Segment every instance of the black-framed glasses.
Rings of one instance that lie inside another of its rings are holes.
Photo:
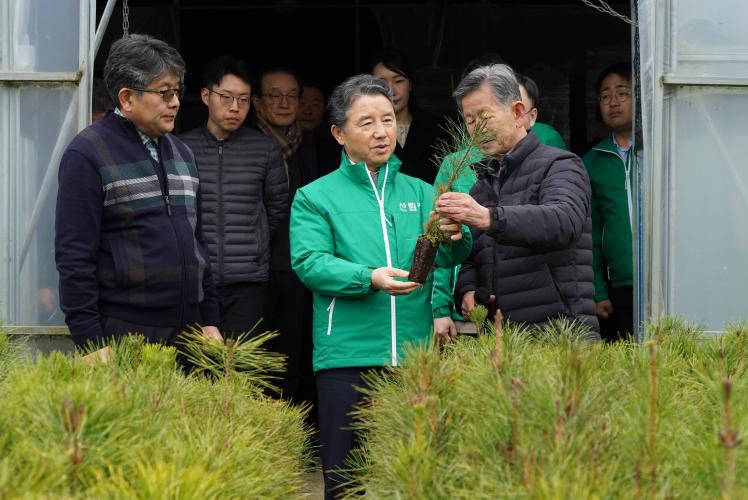
[[[146,92],[150,93],[159,94],[163,100],[167,103],[171,102],[176,95],[180,100],[183,99],[185,92],[185,86],[183,85],[178,86],[180,87],[163,90],[160,90],[131,87],[131,90],[142,92]]]
[[[299,94],[295,93],[284,94],[276,92],[271,93],[263,94],[259,97],[266,97],[274,104],[278,104],[285,98],[288,103],[298,102],[299,98]]]
[[[219,101],[221,105],[227,108],[231,106],[235,100],[238,107],[243,109],[249,107],[250,97],[245,95],[236,97],[231,95],[215,91],[211,89],[206,89],[211,93],[215,94],[219,96]]]
[[[617,102],[622,103],[626,102],[631,95],[631,90],[622,88],[623,89],[616,89],[615,92],[604,92],[599,96],[600,103],[605,105],[609,105],[614,97],[616,98]]]

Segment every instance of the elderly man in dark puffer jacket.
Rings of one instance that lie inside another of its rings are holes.
[[[489,309],[501,309],[507,319],[535,326],[558,317],[579,320],[590,328],[590,338],[599,338],[599,326],[595,314],[592,255],[590,184],[583,162],[572,153],[542,145],[534,132],[525,130],[521,120],[525,112],[516,78],[509,66],[499,64],[476,68],[461,81],[453,94],[471,132],[482,119],[491,137],[479,147],[488,158],[473,166],[480,176],[469,194],[445,192],[437,201],[436,209],[447,217],[472,227],[474,244],[471,254],[462,267],[455,291],[457,302],[464,315],[475,306],[476,291],[483,289],[492,299]]]

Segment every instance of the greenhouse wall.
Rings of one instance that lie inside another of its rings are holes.
[[[58,164],[62,152],[74,135],[89,122],[90,108],[91,61],[96,0],[2,0],[0,6],[0,318],[6,325],[51,326],[64,324],[57,300],[57,276],[53,256],[54,218]]]
[[[711,331],[722,331],[728,323],[746,319],[748,312],[748,223],[748,137],[745,119],[748,113],[748,4],[742,0],[638,0],[639,23],[642,125],[644,144],[644,159],[641,172],[642,216],[642,269],[639,275],[643,294],[643,317],[678,315]]]
[[[743,219],[748,210],[748,149],[743,118],[748,110],[748,31],[744,29],[748,6],[743,0],[632,0],[639,35],[635,38],[640,74],[637,96],[641,109],[640,131],[643,157],[638,167],[639,193],[637,236],[639,317],[645,319],[666,314],[679,315],[712,331],[722,331],[728,322],[744,319],[748,310],[748,257],[748,226]],[[38,326],[64,325],[57,303],[57,277],[53,256],[53,227],[57,169],[62,151],[74,134],[89,122],[96,0],[1,0],[0,5],[0,318],[7,325]]]

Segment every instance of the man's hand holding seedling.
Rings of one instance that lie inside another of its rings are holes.
[[[391,295],[406,295],[416,290],[421,284],[411,281],[398,281],[394,279],[398,277],[403,278],[408,278],[409,272],[404,270],[391,267],[380,267],[373,271],[371,277],[371,288],[381,290]]]
[[[436,204],[436,209],[438,213],[442,215],[442,218],[456,224],[464,224],[472,228],[476,228],[486,230],[490,229],[491,219],[489,209],[481,205],[473,198],[469,194],[454,192],[446,192],[439,197]]]

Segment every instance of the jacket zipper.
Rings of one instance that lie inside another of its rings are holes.
[[[173,220],[171,216],[172,212],[169,196],[170,195],[168,173],[163,163],[160,150],[159,155],[158,165],[163,176],[163,181],[159,178],[166,207],[168,218],[176,241],[181,263],[181,294],[179,320],[179,325],[182,325],[184,320],[185,298],[186,268],[186,263],[181,241]]]
[[[392,262],[389,239],[387,231],[387,226],[388,222],[385,215],[384,207],[386,183],[389,169],[387,163],[385,167],[385,174],[382,185],[382,191],[381,198],[372,177],[364,163],[363,167],[372,187],[379,208],[381,225],[382,229],[386,256],[387,266],[392,268]],[[397,341],[396,318],[396,299],[394,295],[390,295],[391,323],[391,337],[392,365],[397,367]]]
[[[223,150],[222,144],[218,144],[217,191],[217,255],[218,273],[217,282],[222,285],[224,281],[224,264],[223,249],[224,245],[223,216],[223,158],[222,154]]]

